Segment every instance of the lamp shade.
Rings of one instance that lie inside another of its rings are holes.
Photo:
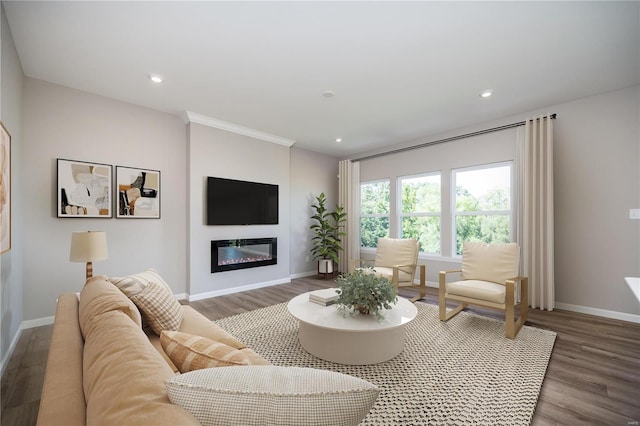
[[[100,231],[90,231],[86,232],[72,232],[72,234],[69,260],[73,262],[90,262],[104,260],[108,258],[108,253],[106,236],[106,232]]]

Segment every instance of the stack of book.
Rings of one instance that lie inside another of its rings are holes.
[[[335,288],[329,288],[327,289],[317,290],[310,293],[309,297],[309,301],[320,305],[327,306],[336,303],[339,297],[337,293]]]

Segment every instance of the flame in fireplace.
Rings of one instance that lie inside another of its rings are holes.
[[[273,258],[270,256],[254,256],[250,257],[244,257],[228,259],[220,259],[217,265],[226,265],[246,263],[263,261],[267,260],[271,260]]]

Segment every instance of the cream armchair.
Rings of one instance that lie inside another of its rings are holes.
[[[520,250],[518,245],[514,243],[500,244],[490,244],[475,242],[464,242],[463,249],[462,269],[455,271],[441,271],[439,275],[439,315],[441,321],[446,321],[456,315],[470,304],[478,305],[501,310],[505,312],[505,336],[513,340],[526,321],[528,314],[528,278],[518,276],[519,270]],[[460,273],[461,280],[452,282],[446,282],[446,275],[455,272]],[[446,301],[462,302],[459,306],[447,312]],[[517,283],[520,284],[521,299],[519,304],[516,297]],[[515,322],[515,309],[516,305],[520,305],[520,317]]]
[[[419,242],[414,239],[401,239],[379,238],[377,243],[376,256],[374,260],[368,260],[358,259],[352,260],[353,269],[361,269],[367,266],[373,266],[373,269],[377,275],[385,277],[395,285],[396,289],[400,287],[409,287],[419,290],[419,295],[409,300],[414,302],[423,298],[426,296],[426,287],[425,283],[426,275],[426,269],[425,265],[418,265]],[[420,268],[420,285],[414,285],[415,274],[418,267]]]

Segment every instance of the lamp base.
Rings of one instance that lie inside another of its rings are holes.
[[[93,271],[92,262],[87,262],[86,265],[86,278],[87,280],[93,276]]]

